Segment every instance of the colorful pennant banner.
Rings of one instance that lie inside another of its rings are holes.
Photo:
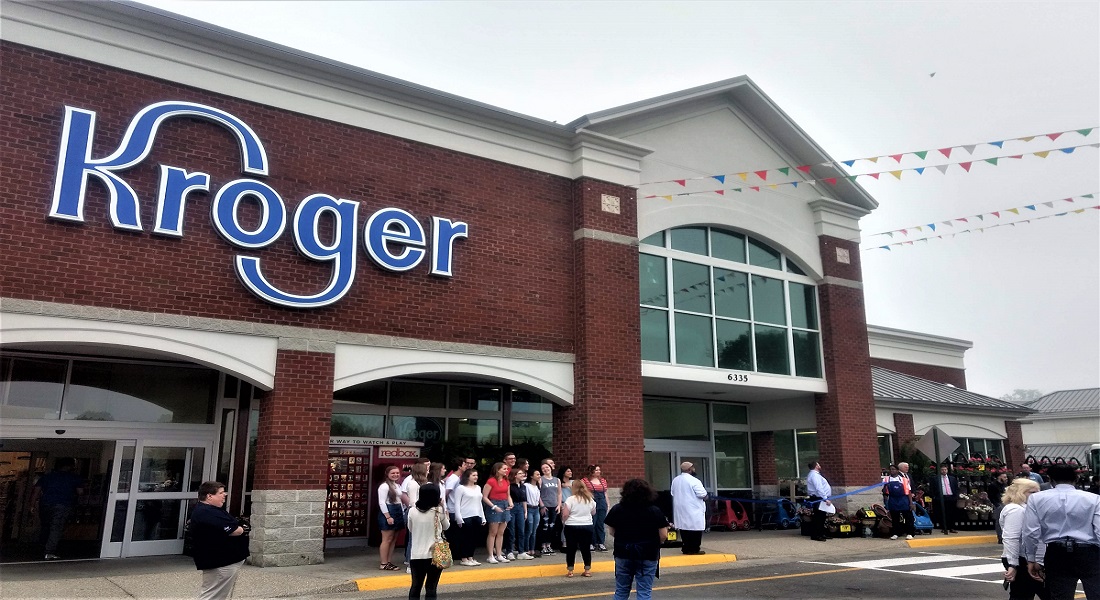
[[[997,166],[1005,159],[1021,159],[1025,156],[1032,155],[1041,158],[1046,158],[1053,154],[1070,154],[1079,148],[1100,148],[1100,143],[1092,143],[1055,149],[1022,154],[1006,155],[986,158],[974,161],[947,163],[921,167],[914,167],[892,170],[824,178],[770,183],[741,187],[705,190],[670,194],[653,194],[639,197],[644,199],[655,198],[662,198],[669,201],[676,197],[710,194],[724,195],[728,192],[760,191],[764,188],[776,190],[781,186],[796,188],[800,185],[817,185],[821,183],[836,186],[839,181],[847,180],[853,182],[862,177],[870,177],[877,180],[884,174],[888,174],[900,181],[904,173],[913,172],[922,176],[926,171],[934,170],[945,175],[950,167],[958,166],[968,173],[978,164]],[[724,182],[724,176],[712,176],[710,177]],[[685,185],[687,180],[674,180],[681,185]],[[747,176],[741,179],[747,182]]]
[[[1013,226],[1027,224],[1036,221],[1056,217],[1061,217],[1073,214],[1081,214],[1089,210],[1100,210],[1100,205],[1095,205],[1064,212],[1042,216],[1029,219],[1010,222],[1001,223],[973,229],[957,230],[950,233],[897,242],[889,244],[863,248],[862,247],[861,251],[880,250],[892,251],[893,247],[906,246],[912,246],[921,242],[926,243],[931,240],[935,240],[949,238],[953,238],[958,235],[975,232],[982,233],[987,230],[1000,227]]]
[[[1009,214],[1020,215],[1038,211],[1040,206],[1053,209],[1055,202],[1063,202],[1074,203],[1074,198],[1094,200],[1099,193],[1094,191],[1093,193],[1064,198],[1053,201],[1038,202],[1021,206],[978,214],[964,216],[942,221],[931,222],[869,235],[866,237],[884,236],[894,238],[895,234],[900,234],[906,237],[915,232],[924,233],[925,229],[936,232],[937,228],[950,227],[955,228],[957,223],[965,223],[969,225],[971,218],[983,223],[986,217],[1000,218]]]
[[[899,165],[903,157],[910,155],[925,161],[929,155],[937,156],[941,155],[950,160],[952,152],[961,149],[972,155],[978,146],[988,145],[1003,149],[1004,143],[1012,141],[1030,142],[1035,139],[1045,138],[1053,142],[1065,134],[1076,133],[1086,137],[1099,128],[1095,126],[1087,128],[1012,138],[1006,138],[1002,140],[946,147],[937,149],[910,151],[873,157],[851,159],[840,161],[829,161],[812,165],[803,165],[795,167],[784,167],[761,170],[748,170],[734,174],[746,183],[750,175],[754,175],[761,181],[766,181],[769,173],[776,172],[786,176],[793,169],[806,174],[815,166],[830,167],[838,169],[843,165],[849,168],[861,160],[876,164],[882,159],[890,159]],[[646,182],[638,185],[638,187],[665,183],[675,183],[685,187],[689,181],[709,180],[713,179],[725,184],[726,174],[691,177],[680,179]],[[995,158],[1019,157],[1015,155]],[[978,159],[973,162],[990,160],[988,159]],[[952,164],[970,164],[961,162]],[[1053,152],[1058,150],[1046,151]]]

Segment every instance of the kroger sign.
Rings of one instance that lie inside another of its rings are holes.
[[[233,133],[241,149],[243,174],[263,177],[268,175],[268,160],[263,144],[247,124],[225,111],[195,103],[172,101],[149,105],[133,118],[118,149],[102,159],[91,157],[96,112],[66,106],[59,158],[49,217],[84,223],[84,204],[87,182],[92,176],[105,185],[110,196],[110,214],[114,228],[143,232],[136,192],[117,174],[138,165],[149,155],[160,123],[172,117],[193,117],[215,122]],[[312,295],[293,294],[278,289],[263,276],[260,258],[239,254],[234,258],[235,271],[246,288],[267,302],[295,308],[318,308],[338,301],[351,289],[356,272],[359,202],[317,193],[304,198],[295,208],[292,225],[295,247],[310,260],[332,263],[332,277],[325,288]],[[216,230],[228,243],[246,250],[260,250],[279,240],[288,224],[287,208],[275,189],[254,178],[240,178],[224,184],[214,196],[210,212]],[[421,223],[411,214],[398,208],[382,208],[368,218],[363,230],[363,247],[372,260],[382,268],[399,273],[417,267],[428,254],[429,237]],[[153,233],[182,238],[184,206],[189,193],[210,191],[210,175],[161,164]],[[452,277],[454,240],[468,237],[468,224],[432,216],[430,271],[433,275]],[[248,199],[259,203],[262,215],[258,226],[246,230],[237,219],[239,205]],[[331,215],[335,225],[331,243],[321,239],[318,229],[322,215]]]

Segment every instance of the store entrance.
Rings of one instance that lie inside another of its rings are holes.
[[[83,480],[83,493],[76,496],[75,503],[64,524],[56,554],[65,559],[96,558],[100,556],[110,475],[113,462],[115,442],[111,441],[79,440],[3,439],[0,443],[0,513],[2,520],[0,527],[0,563],[40,561],[44,558],[44,536],[48,534],[48,528],[44,528],[33,500],[35,483],[43,476],[54,469],[58,459],[71,458],[75,464],[73,472]]]

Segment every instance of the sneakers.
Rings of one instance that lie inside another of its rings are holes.
[[[501,563],[506,563],[511,562],[509,559],[502,555],[496,557],[498,562]],[[511,560],[514,560],[514,556],[513,559]]]
[[[407,567],[406,568],[406,573],[411,575],[411,566]]]
[[[62,558],[58,555],[50,553],[46,553],[44,556],[44,560],[58,560]]]
[[[912,540],[914,539],[913,535],[906,535],[906,540]]]
[[[490,564],[498,564],[499,561],[493,556],[491,556],[487,559],[486,563],[487,562]]]
[[[892,540],[896,540],[898,539],[898,535],[893,535],[888,539]]]
[[[471,559],[464,559],[460,561],[459,560],[459,564],[466,566],[471,566],[469,567],[478,566],[480,563]]]
[[[505,557],[509,560],[515,560],[517,555],[513,552],[508,552]]]
[[[607,547],[603,544],[599,544],[596,549],[600,552],[606,552],[608,551]]]
[[[515,560],[533,560],[534,557],[525,552],[521,552],[521,553],[515,556]]]

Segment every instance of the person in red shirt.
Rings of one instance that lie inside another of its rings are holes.
[[[489,555],[487,562],[491,564],[511,562],[503,555],[503,542],[504,534],[513,506],[509,491],[508,471],[506,466],[502,461],[494,464],[490,470],[490,475],[483,488],[483,502],[486,506],[486,518],[489,524],[489,530],[486,542]]]

